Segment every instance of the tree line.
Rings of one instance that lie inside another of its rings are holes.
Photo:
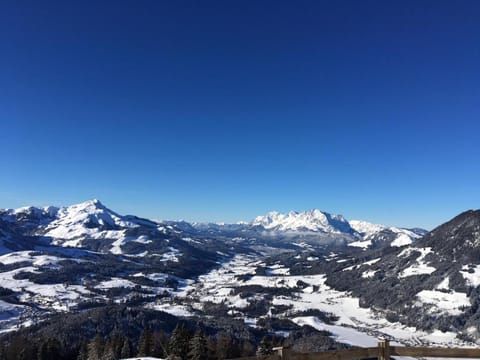
[[[138,356],[148,356],[174,360],[220,360],[239,357],[251,356],[257,353],[263,355],[270,355],[273,344],[276,340],[271,341],[269,337],[264,337],[258,348],[251,341],[244,339],[238,339],[225,332],[220,332],[214,335],[207,335],[200,327],[193,332],[183,324],[179,323],[169,337],[164,331],[153,331],[149,329],[144,330],[137,341],[126,336],[102,337],[98,334],[91,340],[83,339],[75,350],[55,338],[47,338],[40,341],[32,341],[22,336],[14,337],[9,341],[0,345],[0,359],[9,360],[116,360]]]

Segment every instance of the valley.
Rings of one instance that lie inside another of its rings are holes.
[[[18,333],[42,337],[57,331],[60,321],[65,321],[64,341],[78,345],[81,338],[90,339],[96,334],[107,336],[120,326],[136,343],[144,325],[128,329],[128,323],[119,324],[119,316],[108,317],[107,312],[135,312],[155,329],[171,331],[174,323],[184,322],[194,328],[200,326],[211,334],[228,333],[256,345],[264,334],[287,344],[314,336],[326,337],[316,349],[307,339],[301,344],[303,352],[341,346],[374,346],[380,336],[400,345],[469,346],[478,343],[480,277],[477,270],[480,265],[476,254],[480,240],[480,213],[470,210],[429,232],[419,229],[404,229],[353,221],[316,210],[283,214],[273,212],[247,223],[229,224],[193,224],[171,221],[160,222],[117,214],[96,200],[64,208],[27,208],[0,211],[0,330],[6,340]],[[93,316],[104,324],[90,321]]]

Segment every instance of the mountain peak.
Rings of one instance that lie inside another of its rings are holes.
[[[303,212],[291,211],[287,213],[281,213],[276,211],[272,211],[263,216],[258,216],[252,223],[253,226],[261,226],[267,230],[286,231],[300,231],[323,232],[335,233],[352,232],[351,227],[342,215],[334,215],[315,209],[311,209]]]
[[[361,220],[352,220],[350,221],[349,222],[351,227],[360,234],[365,237],[367,237],[383,230],[386,228],[384,225],[376,224]]]
[[[451,220],[432,230],[432,234],[438,231],[447,231],[453,233],[460,229],[464,230],[472,228],[478,228],[480,225],[480,210],[467,210],[456,216]]]
[[[426,246],[430,246],[435,250],[441,253],[450,254],[464,254],[465,256],[472,257],[478,256],[480,252],[480,210],[468,210],[458,215],[449,221],[431,231],[422,239]]]
[[[98,209],[107,209],[103,203],[99,200],[95,198],[94,199],[88,200],[84,202],[77,204],[69,206],[70,207],[75,207],[81,209],[93,208]]]

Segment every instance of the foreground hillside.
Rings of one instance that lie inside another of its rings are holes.
[[[292,343],[300,352],[348,345],[373,346],[380,335],[404,344],[420,344],[459,345],[478,342],[478,288],[480,281],[478,247],[480,240],[480,211],[468,211],[428,233],[420,229],[403,229],[355,221],[316,210],[283,214],[272,212],[249,223],[229,224],[191,224],[184,222],[158,222],[115,213],[96,199],[88,202],[64,208],[30,208],[0,210],[0,330],[4,333],[3,344],[7,347],[26,337],[38,339],[37,347],[52,337],[59,341],[65,358],[74,358],[83,344],[98,336],[111,343],[114,338],[128,338],[136,348],[144,331],[163,332],[168,336],[180,321],[192,332],[201,328],[213,344],[223,336],[233,337],[242,343],[240,354],[252,354],[265,334],[278,343]]]

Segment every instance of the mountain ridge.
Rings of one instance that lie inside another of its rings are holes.
[[[234,224],[204,224],[169,221],[157,222],[114,212],[97,200],[65,207],[25,208],[0,212],[0,239],[3,247],[0,256],[0,291],[7,295],[0,299],[0,313],[6,320],[0,320],[0,330],[18,327],[28,319],[42,319],[59,312],[76,312],[89,307],[115,303],[138,306],[182,317],[207,320],[210,316],[220,316],[223,322],[239,321],[248,329],[252,318],[281,332],[283,324],[311,324],[319,330],[340,331],[346,325],[361,331],[372,325],[380,335],[390,331],[406,341],[412,341],[405,333],[404,326],[416,327],[424,339],[436,339],[428,334],[434,330],[448,331],[448,339],[455,338],[454,331],[468,337],[480,313],[477,309],[480,304],[480,255],[476,251],[480,236],[480,211],[466,211],[424,236],[421,231],[348,220],[339,215],[332,215],[315,209],[303,212],[271,212],[248,223]]]
[[[364,248],[386,243],[391,243],[395,246],[401,246],[411,243],[421,236],[407,229],[374,224],[364,221],[353,220],[349,221],[342,215],[338,215],[315,209],[297,212],[293,211],[282,213],[274,211],[258,216],[250,222],[238,222],[233,224],[219,223],[191,223],[184,221],[158,221],[141,218],[131,215],[120,215],[106,206],[99,199],[94,199],[68,206],[56,207],[52,206],[44,207],[26,207],[0,210],[0,218],[6,221],[15,222],[21,222],[32,225],[34,233],[52,239],[54,244],[63,244],[67,246],[78,246],[86,236],[97,238],[113,237],[120,242],[126,231],[141,226],[156,228],[163,226],[177,226],[181,229],[187,231],[227,232],[252,233],[264,232],[273,236],[278,232],[288,237],[303,236],[318,237],[323,242],[328,241],[328,237],[342,239],[353,246]],[[120,252],[117,246],[114,251]]]

